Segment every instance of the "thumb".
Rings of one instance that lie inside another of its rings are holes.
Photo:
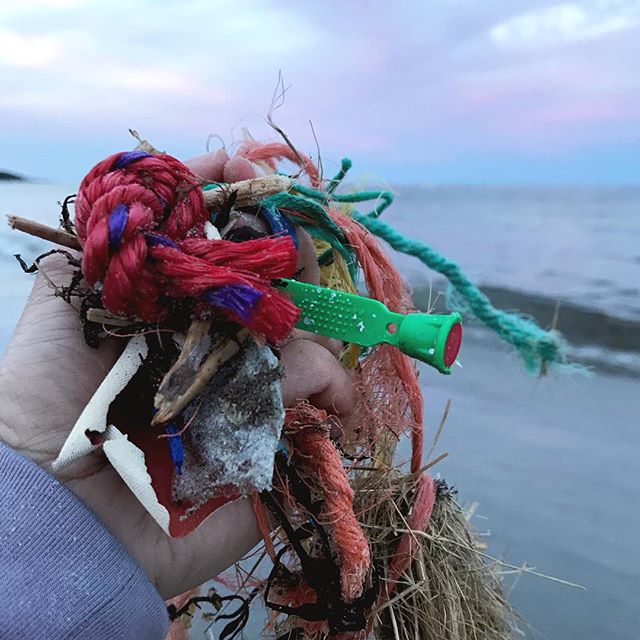
[[[355,386],[352,372],[344,368],[331,352],[316,342],[305,339],[297,339],[282,347],[280,361],[283,371],[282,389],[285,406],[293,406],[302,400],[308,400],[316,407],[345,418],[352,412],[355,402]]]

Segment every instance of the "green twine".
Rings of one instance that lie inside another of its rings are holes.
[[[391,192],[382,190],[362,191],[345,194],[335,194],[334,192],[337,187],[353,164],[349,158],[344,158],[341,163],[341,169],[329,183],[326,191],[322,191],[300,184],[296,183],[291,186],[292,190],[306,197],[320,202],[324,205],[328,204],[332,201],[342,203],[358,203],[373,200],[378,202],[373,210],[366,215],[372,217],[377,218],[393,203],[394,197]]]
[[[388,191],[369,191],[355,192],[347,194],[330,194],[296,183],[291,186],[292,190],[306,197],[320,202],[325,205],[331,202],[348,203],[357,203],[374,200],[378,200],[378,203],[370,213],[366,214],[369,217],[376,218],[380,216],[384,210],[388,208],[393,202],[394,197],[392,193]]]
[[[567,360],[564,343],[559,333],[555,331],[545,331],[532,321],[515,314],[502,311],[495,308],[487,296],[478,289],[462,272],[457,264],[447,259],[433,249],[421,242],[408,239],[384,222],[355,212],[352,217],[375,235],[383,239],[395,250],[416,257],[428,267],[444,275],[458,294],[466,303],[475,316],[489,328],[517,349],[528,371],[535,373],[544,371],[548,365],[567,365]]]

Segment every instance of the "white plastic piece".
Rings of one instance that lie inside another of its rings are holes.
[[[221,236],[218,230],[209,220],[204,223],[204,229],[205,237],[209,240],[220,240]]]
[[[53,470],[57,471],[96,450],[101,445],[93,445],[86,431],[104,433],[107,428],[107,417],[110,405],[133,377],[149,351],[144,336],[135,336],[129,342],[121,355],[94,394],[78,419],[63,446],[57,458],[53,463]]]
[[[105,454],[114,468],[148,512],[165,532],[169,535],[170,514],[166,508],[160,504],[152,484],[152,480],[147,470],[144,453],[113,425],[109,425],[106,431],[106,437],[103,448]]]

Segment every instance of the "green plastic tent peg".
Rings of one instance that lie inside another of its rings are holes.
[[[462,335],[461,317],[459,313],[440,315],[413,313],[406,315],[392,312],[380,301],[289,279],[279,279],[274,286],[287,293],[293,302],[302,311],[296,327],[315,333],[366,347],[384,343],[395,346],[403,352],[432,366],[442,373],[449,374],[459,351]]]

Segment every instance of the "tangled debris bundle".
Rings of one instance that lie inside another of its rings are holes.
[[[67,301],[79,299],[85,335],[91,345],[113,335],[130,340],[122,355],[81,416],[57,460],[58,468],[102,446],[105,454],[161,527],[171,536],[186,536],[221,505],[242,496],[251,496],[272,568],[265,580],[243,581],[227,599],[241,603],[232,616],[220,612],[214,619],[230,619],[220,637],[232,639],[242,631],[258,593],[272,614],[265,634],[291,638],[365,638],[503,639],[511,636],[513,615],[503,596],[495,569],[486,564],[465,517],[444,482],[435,483],[423,470],[423,400],[413,359],[392,345],[344,340],[340,361],[353,372],[360,394],[349,425],[305,402],[284,410],[279,384],[278,345],[292,332],[300,311],[286,294],[286,278],[296,277],[301,229],[313,238],[320,284],[330,289],[329,302],[342,293],[355,294],[360,274],[368,296],[398,315],[413,312],[410,295],[370,229],[391,241],[398,240],[373,222],[393,200],[389,191],[342,194],[336,191],[351,165],[345,160],[335,178],[325,182],[313,162],[293,148],[285,136],[285,143],[244,142],[234,157],[267,174],[228,184],[226,168],[215,181],[201,181],[179,162],[144,143],[137,150],[112,155],[92,169],[79,188],[73,224],[65,201],[60,230],[17,218],[9,221],[16,228],[83,252],[81,262],[66,252],[77,273],[59,291]],[[207,603],[219,612],[224,599],[213,592],[169,609],[173,619],[188,616]],[[407,434],[411,440],[411,457],[408,475],[392,466],[396,444]],[[564,358],[557,349],[540,352],[532,341],[527,355],[544,365]],[[282,158],[297,164],[309,181],[274,173]],[[450,357],[441,367],[446,373],[458,350],[446,336],[438,348]],[[364,216],[351,208],[354,202],[375,201],[373,210]],[[275,537],[269,529],[267,510],[279,525]],[[362,333],[366,327],[355,312],[353,318]],[[518,324],[520,342],[528,328]],[[399,328],[386,326],[388,337]]]

